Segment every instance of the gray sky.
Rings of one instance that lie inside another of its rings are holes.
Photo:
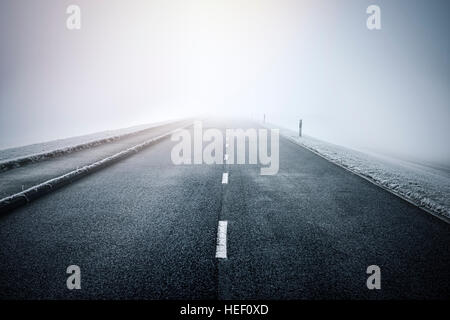
[[[298,119],[303,117],[305,132],[310,135],[345,146],[450,165],[449,131],[450,107],[449,17],[450,1],[367,0],[223,0],[194,1],[186,0],[137,1],[129,0],[64,1],[44,0],[1,0],[0,5],[0,148],[8,147],[197,114],[258,116],[267,113],[268,120],[295,129]],[[66,9],[71,3],[81,6],[82,30],[70,31],[66,29]],[[382,30],[370,31],[366,28],[366,8],[372,4],[380,5]]]

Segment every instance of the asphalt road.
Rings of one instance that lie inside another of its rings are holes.
[[[139,135],[132,135],[93,147],[66,154],[32,163],[3,172],[0,172],[0,199],[10,196],[43,182],[70,172],[76,169],[103,159],[134,146],[161,135],[191,123],[189,120],[184,120],[162,125],[147,129]]]
[[[450,295],[450,225],[382,189],[299,146],[280,138],[280,170],[276,176],[261,176],[258,165],[173,165],[169,155],[175,143],[167,139],[127,159],[91,175],[0,218],[0,299],[288,299],[448,299]],[[217,232],[219,221],[228,221],[226,237],[227,259],[216,258]],[[81,290],[68,290],[66,286],[66,267],[73,264],[81,267]],[[381,290],[368,290],[366,286],[366,267],[377,264],[381,269]],[[206,126],[225,128],[255,126],[245,122],[206,122]],[[221,184],[224,171],[229,173],[228,184]]]

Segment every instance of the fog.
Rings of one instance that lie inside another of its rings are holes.
[[[207,0],[163,0],[159,1],[107,0],[36,1],[2,0],[0,4],[0,148],[16,146],[140,124],[196,115],[231,115],[261,120],[265,113],[268,121],[293,129],[297,127],[298,119],[303,119],[304,133],[339,145],[421,161],[450,165],[449,131],[450,107],[449,19],[450,1],[374,0],[304,0]],[[81,9],[81,30],[66,29],[66,7],[76,3]],[[381,30],[368,30],[366,9],[371,3],[381,7]]]

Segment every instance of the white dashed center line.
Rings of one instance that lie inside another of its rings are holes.
[[[216,257],[217,258],[226,259],[227,257],[227,221],[219,221],[217,235]],[[222,176],[222,184],[228,184],[228,179],[229,177],[227,172],[225,172]],[[226,154],[224,156],[224,161],[228,161],[230,155]],[[226,148],[228,148],[230,144],[226,143]],[[228,142],[228,138],[227,136],[227,140]]]
[[[223,173],[222,180],[222,184],[228,184],[228,173]]]
[[[227,257],[227,242],[226,244],[227,238],[227,221],[219,221],[218,227],[217,238],[216,254],[216,258],[221,258],[226,259]]]

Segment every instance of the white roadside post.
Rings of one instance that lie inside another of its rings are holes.
[[[299,122],[299,137],[302,137],[302,119],[300,119]]]

